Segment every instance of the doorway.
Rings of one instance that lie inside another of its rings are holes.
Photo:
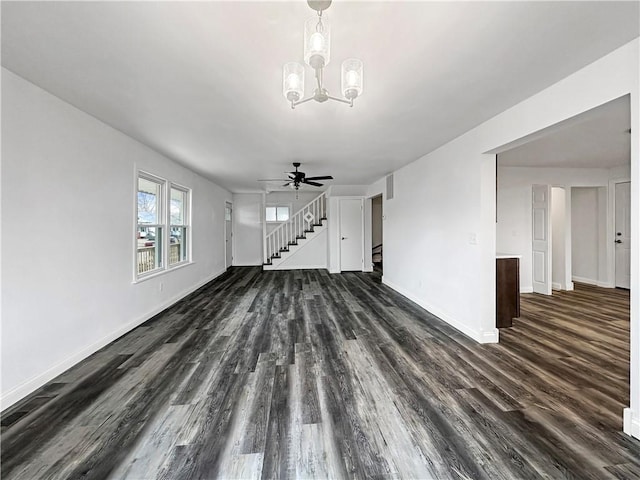
[[[363,258],[363,200],[360,198],[355,199],[347,198],[342,198],[339,202],[340,222],[339,220],[340,232],[340,271],[362,271],[364,263]]]
[[[374,271],[382,273],[383,265],[383,204],[382,195],[379,195],[371,199],[371,242],[372,260]]]
[[[233,258],[233,244],[232,221],[232,217],[233,213],[232,204],[229,202],[225,202],[225,268],[227,269],[232,266]]]
[[[621,182],[615,184],[615,200],[614,211],[615,233],[615,286],[620,288],[630,289],[630,254],[631,250],[630,217],[631,197],[630,182]]]

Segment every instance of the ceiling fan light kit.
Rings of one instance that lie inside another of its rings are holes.
[[[343,61],[341,68],[341,90],[344,98],[335,97],[330,95],[324,85],[323,72],[330,59],[331,26],[327,18],[323,13],[331,4],[331,0],[307,0],[308,5],[318,14],[306,21],[304,27],[304,61],[315,71],[316,87],[312,95],[304,99],[304,68],[299,62],[289,62],[283,66],[283,94],[293,109],[299,104],[314,100],[320,103],[332,100],[348,104],[352,107],[354,100],[363,92],[363,62],[355,57]]]

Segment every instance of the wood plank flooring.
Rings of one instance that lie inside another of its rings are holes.
[[[622,409],[628,405],[629,337],[629,292],[577,285],[575,292],[556,293],[551,297],[522,295],[522,317],[509,329],[502,329],[500,345],[479,345],[380,283],[378,275],[358,273],[330,275],[325,271],[262,271],[258,268],[235,268],[95,354],[2,414],[1,471],[3,479],[175,479],[266,478],[561,479],[640,478],[640,443],[620,433]]]

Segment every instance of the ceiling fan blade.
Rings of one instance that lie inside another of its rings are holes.
[[[292,184],[292,182],[288,182],[284,184],[281,186],[286,187]]]
[[[301,182],[303,183],[314,186],[319,187],[319,186],[323,186],[323,184],[312,181],[308,181],[308,179],[305,179]]]
[[[307,180],[333,180],[333,177],[331,176],[317,176],[313,177],[306,177]]]

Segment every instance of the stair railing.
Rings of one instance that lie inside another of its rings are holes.
[[[326,219],[326,193],[323,192],[304,206],[293,215],[288,220],[283,222],[271,232],[265,235],[264,240],[264,264],[270,264],[273,258],[279,258],[281,253],[289,250],[289,246],[296,245],[298,241],[306,236],[306,233],[313,231],[313,226],[321,224],[323,219]]]

